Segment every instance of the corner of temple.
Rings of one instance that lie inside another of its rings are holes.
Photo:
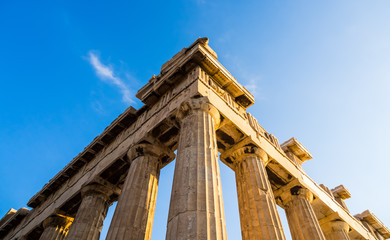
[[[390,230],[372,213],[368,210],[365,210],[365,211],[359,214],[355,215],[355,218],[359,219],[365,226],[369,230],[373,231],[374,233],[377,232],[383,237],[386,239],[390,238]]]
[[[289,158],[292,161],[300,166],[306,161],[312,159],[312,155],[311,154],[296,138],[293,137],[291,138],[280,145],[282,149],[286,154]]]
[[[340,185],[332,189],[331,190],[332,194],[333,192],[334,197],[343,199],[343,200],[351,198],[351,195],[348,189],[343,185]]]

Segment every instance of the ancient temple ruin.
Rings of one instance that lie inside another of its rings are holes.
[[[390,231],[377,217],[368,210],[356,215],[351,214],[343,201],[351,196],[348,190],[342,185],[330,189],[313,181],[301,167],[302,163],[312,158],[310,153],[297,139],[292,138],[280,145],[276,137],[266,131],[246,109],[254,103],[254,98],[217,60],[217,54],[209,47],[207,38],[200,38],[191,45],[178,53],[161,67],[161,73],[150,80],[136,95],[145,105],[139,109],[129,108],[116,119],[62,170],[28,201],[27,206],[31,208],[11,209],[0,221],[0,239],[44,239],[95,240],[99,238],[105,216],[108,208],[114,201],[118,201],[112,221],[108,231],[107,239],[114,240],[131,239],[138,240],[151,238],[152,229],[160,170],[176,158],[176,162],[167,225],[166,240],[199,239],[227,239],[218,158],[235,172],[242,236],[246,240],[276,240],[285,238],[277,208],[277,204],[285,210],[293,240],[324,240],[363,239],[378,240],[390,238]]]

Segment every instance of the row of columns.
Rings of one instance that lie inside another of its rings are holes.
[[[220,121],[219,111],[204,97],[192,99],[181,106],[178,116],[181,126],[167,227],[166,240],[183,239],[227,240],[216,138],[216,130]],[[128,158],[131,164],[120,194],[118,202],[106,239],[112,240],[131,239],[144,240],[151,239],[153,220],[155,209],[161,159],[176,157],[169,149],[153,144],[138,144],[129,151]],[[281,240],[285,239],[273,192],[266,171],[268,160],[267,153],[253,145],[247,145],[231,151],[230,157],[234,159],[241,228],[243,240],[256,239]],[[74,220],[61,215],[53,215],[44,222],[44,231],[40,239],[47,240],[67,239],[72,240],[98,240],[107,211],[112,202],[111,197],[114,192],[111,186],[99,183],[86,185],[81,191],[82,201]],[[307,190],[299,186],[295,186],[277,196],[279,203],[284,207],[293,239],[298,240],[319,240],[348,239],[348,226],[342,222],[332,222],[323,226],[327,231],[325,236],[311,206],[313,195]]]

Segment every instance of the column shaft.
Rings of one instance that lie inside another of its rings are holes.
[[[240,215],[240,219],[242,235],[242,240],[261,239],[274,240],[281,239],[285,239],[283,230],[273,194],[263,162],[256,154],[251,154],[249,155],[245,155],[241,161],[235,166],[236,178]]]
[[[226,232],[220,176],[216,143],[215,126],[219,119],[219,113],[213,106],[209,104],[205,98],[193,99],[183,107],[189,111],[182,121],[175,169],[167,229],[166,239],[170,240],[181,239],[191,240],[192,239],[206,239],[210,240],[219,239],[226,239]]]
[[[86,186],[82,190],[82,200],[73,223],[70,228],[67,240],[99,240],[101,229],[102,231],[103,222],[106,216],[108,208],[110,204],[109,200],[109,196],[112,194],[113,190],[99,184],[94,184]]]
[[[70,226],[72,222],[71,218],[59,215],[54,215],[45,220],[43,224],[44,230],[41,236],[40,235],[40,240],[64,240],[68,232]]]
[[[325,238],[310,202],[311,202],[313,197],[311,193],[307,190],[299,187],[294,187],[296,188],[291,189],[291,195],[287,201],[285,205],[286,214],[290,229],[293,240],[325,240]]]
[[[159,173],[159,159],[157,153],[148,152],[146,151],[151,150],[152,146],[136,146],[137,149],[142,155],[135,158],[132,162],[120,195],[119,199],[106,239],[120,240],[124,239],[133,240],[147,240],[151,239],[153,220],[155,209],[158,185]]]
[[[40,238],[40,240],[61,240],[65,239],[65,238],[67,231],[62,227],[57,227],[53,226],[51,227],[47,227],[49,228],[45,229]]]

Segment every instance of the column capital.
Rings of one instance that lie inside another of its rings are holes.
[[[324,232],[344,231],[347,233],[349,232],[349,225],[345,222],[341,220],[331,220],[333,221],[328,221],[324,223],[321,223],[321,228],[322,228]]]
[[[117,190],[112,188],[114,187],[104,185],[100,183],[96,182],[92,182],[82,187],[81,192],[82,198],[89,196],[96,196],[101,198],[105,200],[103,201],[107,201],[110,199],[111,195],[115,193],[116,191]]]
[[[278,203],[283,206],[287,206],[291,201],[298,198],[305,199],[310,203],[314,200],[314,196],[311,192],[311,191],[304,187],[299,184],[298,180],[294,180],[285,186],[277,190],[274,194]]]
[[[165,147],[161,144],[156,144],[140,143],[142,144],[137,144],[131,147],[127,154],[128,159],[130,163],[135,159],[141,156],[147,156],[145,155],[153,156],[159,159],[160,160],[164,160],[164,162],[169,162],[175,158],[175,154],[169,149]]]
[[[190,115],[194,113],[195,112],[201,111],[209,113],[213,118],[214,120],[215,127],[219,126],[219,125],[221,121],[219,112],[210,102],[208,98],[209,97],[202,96],[201,97],[191,98],[185,102],[182,103],[176,116],[177,119],[181,122],[185,117]]]
[[[229,160],[233,162],[239,162],[243,160],[247,157],[253,155],[260,158],[263,162],[265,166],[267,165],[270,159],[269,159],[267,154],[264,150],[259,147],[256,146],[250,138],[245,138],[245,139],[235,145],[229,149],[225,150],[221,155],[220,158]]]
[[[268,161],[268,156],[265,152],[265,151],[258,147],[253,145],[247,145],[234,150],[235,151],[231,152],[230,157],[231,157],[238,162],[239,162],[246,159],[249,156],[253,155],[260,158],[264,163],[265,165]]]
[[[312,202],[314,197],[310,190],[307,189],[302,187],[303,186],[296,186],[290,189],[291,196],[296,196],[298,198],[304,198],[310,202]]]
[[[62,226],[60,227],[69,228],[73,221],[73,218],[58,214],[54,214],[50,216],[43,221],[43,228]]]

